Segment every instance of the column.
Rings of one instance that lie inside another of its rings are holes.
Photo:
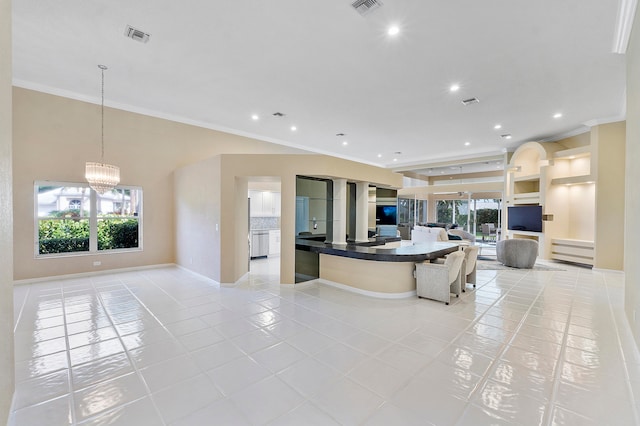
[[[368,200],[369,182],[356,182],[356,242],[363,242],[368,241]]]
[[[333,244],[346,245],[346,222],[347,214],[346,216],[347,204],[347,183],[346,179],[333,179]]]

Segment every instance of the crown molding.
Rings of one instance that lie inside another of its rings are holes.
[[[613,53],[622,54],[626,54],[630,36],[632,30],[635,13],[637,5],[637,0],[619,0],[619,6],[612,49]]]

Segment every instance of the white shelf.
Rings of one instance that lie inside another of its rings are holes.
[[[535,181],[540,179],[540,174],[537,174],[533,175],[529,175],[517,177],[514,178],[514,182],[520,182],[531,181]]]
[[[572,176],[560,178],[555,178],[551,180],[551,185],[562,185],[585,184],[589,184],[594,183],[595,179],[591,174],[588,175]]]
[[[558,151],[554,153],[554,158],[559,159],[572,159],[581,157],[585,157],[591,155],[591,146],[583,146],[580,147]]]
[[[512,198],[513,204],[540,204],[540,192],[531,192],[529,193],[522,193],[514,194]]]

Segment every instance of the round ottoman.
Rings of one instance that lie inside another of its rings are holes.
[[[518,268],[526,268],[528,269],[533,267],[537,258],[538,252],[538,242],[531,239],[509,239],[505,240],[497,241],[496,250],[497,260],[507,266]]]

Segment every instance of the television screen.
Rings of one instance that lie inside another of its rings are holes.
[[[376,223],[382,225],[397,225],[397,206],[385,206],[377,205],[376,208]]]
[[[508,230],[514,230],[536,232],[542,232],[542,206],[535,205],[537,206],[514,206],[508,207]]]

